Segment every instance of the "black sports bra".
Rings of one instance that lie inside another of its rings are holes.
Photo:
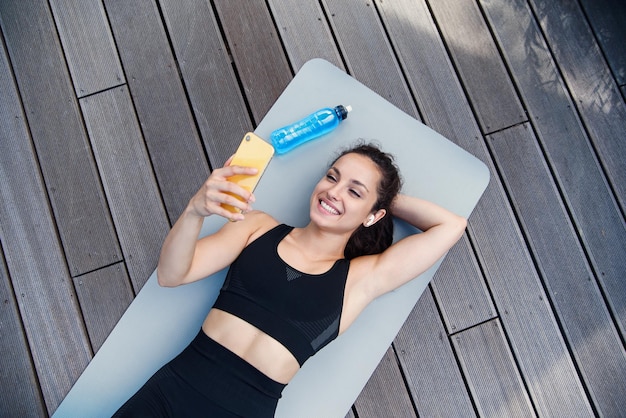
[[[283,344],[294,356],[301,365],[311,356],[338,336],[349,263],[346,259],[337,260],[332,268],[323,274],[314,275],[303,273],[293,268],[283,261],[278,254],[277,248],[282,239],[294,228],[286,225],[278,225],[248,245],[230,267],[225,282],[213,307],[232,314],[246,321]]]

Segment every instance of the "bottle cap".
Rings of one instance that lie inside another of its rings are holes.
[[[334,110],[341,119],[342,120],[346,119],[348,114],[352,109],[353,108],[349,105],[345,106],[341,105],[337,105]]]

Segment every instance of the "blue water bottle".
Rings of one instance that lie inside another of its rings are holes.
[[[346,106],[340,105],[333,108],[323,108],[304,118],[292,124],[273,131],[270,136],[271,141],[277,154],[283,154],[302,144],[325,134],[336,128],[342,120],[346,119],[347,115],[351,110],[351,106]]]

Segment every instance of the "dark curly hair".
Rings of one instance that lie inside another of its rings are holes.
[[[343,156],[353,153],[367,157],[376,164],[381,174],[381,179],[377,188],[378,199],[372,208],[372,213],[384,208],[388,214],[370,227],[360,225],[353,233],[348,242],[344,251],[344,258],[351,259],[360,256],[381,253],[393,243],[393,218],[391,214],[391,204],[401,189],[402,180],[392,155],[383,151],[375,144],[362,142],[349,149],[342,151],[334,160],[331,166]]]

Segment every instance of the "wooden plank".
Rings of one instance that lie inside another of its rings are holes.
[[[122,62],[126,72],[126,77],[165,205],[170,222],[174,222],[183,211],[191,197],[208,177],[209,169],[189,106],[156,4],[151,0],[124,2],[104,0],[105,5]]]
[[[489,142],[524,229],[529,239],[530,245],[552,302],[596,410],[602,416],[619,416],[623,409],[620,404],[626,397],[626,355],[620,338],[605,304],[603,296],[591,270],[573,227],[531,129],[528,125],[520,125],[492,135]]]
[[[536,416],[512,354],[510,350],[500,323],[497,318],[454,335],[452,340],[468,382],[479,416],[484,417],[496,417],[507,416],[532,417]]]
[[[327,12],[341,52],[346,62],[347,69],[354,77],[406,113],[419,119],[417,109],[412,99],[404,77],[374,6],[371,2],[348,2],[337,0],[323,0]]]
[[[581,0],[581,5],[606,58],[609,65],[618,84],[622,86],[626,84],[626,50],[624,49],[626,44],[626,27],[623,22],[626,22],[626,3],[621,0]]]
[[[20,318],[17,304],[2,252],[0,252],[0,379],[0,385],[2,389],[0,393],[0,416],[6,417],[17,416],[44,416],[46,412],[44,401],[39,391],[37,376],[30,355],[29,349]],[[7,116],[4,112],[0,112],[1,117]],[[4,127],[4,122],[0,126]]]
[[[72,275],[78,275],[121,260],[121,255],[91,153],[76,99],[47,2],[43,0],[34,0],[25,2],[0,2],[0,21],[19,88],[34,143],[68,264]]]
[[[396,356],[391,346],[387,351],[370,379],[355,402],[355,408],[359,417],[362,418],[372,417],[374,418],[386,416],[393,417],[417,417],[409,395],[406,390]]]
[[[127,86],[122,86],[81,99],[85,120],[115,224],[133,288],[137,293],[156,267],[161,246],[169,229],[169,225],[149,159],[133,109]]]
[[[0,416],[43,416],[46,412],[44,400],[39,390],[39,384],[26,337],[19,311],[18,303],[5,262],[4,253],[0,252],[0,388]],[[4,92],[0,103],[0,143],[4,144],[10,141],[29,141],[21,106],[13,79],[13,75],[8,63],[4,41],[0,39],[0,91]],[[3,212],[0,208],[0,238],[3,234]],[[8,182],[9,178],[2,173],[2,183]],[[0,239],[0,250],[4,247]],[[0,165],[0,172],[4,171]]]
[[[495,317],[498,314],[491,298],[485,296],[489,292],[466,234],[449,252],[434,276],[431,285],[434,294],[439,303],[439,307],[447,329],[452,334],[474,325]]]
[[[449,339],[439,317],[438,311],[430,291],[425,291],[414,308],[395,340],[394,344],[413,398],[417,408],[419,416],[457,416],[470,417],[475,415],[471,399],[465,386],[462,374],[458,367]]]
[[[132,301],[133,295],[125,265],[121,262],[73,279],[93,351],[96,353]]]
[[[225,45],[218,28],[216,18],[208,2],[200,2],[193,0],[161,0],[161,6],[176,56],[203,141],[213,167],[220,167],[234,152],[245,132],[252,130],[252,125]]]
[[[51,0],[50,4],[61,40],[77,96],[82,97],[126,82],[123,73],[104,9],[101,1],[59,0]]]
[[[0,157],[0,237],[5,257],[11,283],[8,288],[15,296],[24,329],[14,320],[5,325],[17,333],[5,336],[3,323],[2,345],[9,343],[15,356],[13,365],[2,369],[2,373],[19,373],[19,377],[7,386],[25,391],[14,400],[20,403],[27,401],[34,402],[24,410],[35,413],[44,407],[38,398],[40,389],[48,413],[53,412],[90,359],[90,352],[71,282],[39,169],[17,90],[4,48],[0,45],[0,89],[4,97],[0,101],[0,142],[3,148]],[[36,387],[37,381],[33,376],[27,353],[18,351],[27,349],[21,332],[25,333],[39,380],[40,388]],[[8,295],[2,304],[3,320],[13,315],[4,308],[11,309]],[[4,1],[1,5],[4,23],[7,16]],[[3,384],[3,391],[13,392]],[[18,366],[23,366],[23,370],[14,370]],[[20,415],[15,411],[10,416]]]
[[[243,87],[245,96],[251,109],[255,125],[259,123],[290,81],[293,76],[267,6],[264,1],[230,0],[215,0],[215,5]]]
[[[462,93],[458,79],[454,76],[455,72],[428,8],[423,1],[394,0],[377,3],[379,11],[406,77],[407,81],[420,109],[424,123],[482,159],[484,153],[481,149],[480,132],[472,114],[470,105]],[[465,142],[469,142],[473,146],[467,147]]]
[[[516,7],[506,3],[496,4],[485,2],[483,6],[512,73],[551,168],[555,172],[556,178],[586,251],[590,256],[591,264],[602,287],[622,335],[626,335],[626,292],[624,288],[623,273],[626,269],[626,261],[623,256],[626,251],[626,238],[623,219],[587,139],[585,133],[566,88],[560,79],[558,70],[545,43],[541,41],[541,33],[528,7]],[[533,67],[528,65],[528,54],[535,56]],[[528,38],[536,40],[530,45],[524,40]]]
[[[540,414],[561,414],[569,412],[591,411],[581,383],[561,335],[529,253],[515,220],[500,179],[493,175],[491,182],[471,216],[468,229],[497,308],[503,315],[501,319],[509,337],[512,348],[524,377],[528,383],[533,401]],[[461,88],[428,10],[423,1],[398,0],[381,2],[379,6],[388,30],[404,67],[412,70],[406,72],[425,119],[434,128],[485,162],[493,173],[497,173]],[[528,316],[533,315],[533,328],[528,327]],[[407,20],[413,22],[409,28],[404,24]],[[421,36],[415,36],[416,30]]]
[[[429,2],[438,25],[442,32],[447,46],[472,103],[483,132],[494,132],[527,120],[526,116],[500,57],[495,44],[485,24],[480,11],[475,1],[471,0],[459,1],[451,0]]]
[[[593,145],[601,160],[608,179],[615,191],[616,198],[624,212],[626,209],[626,142],[620,140],[626,131],[626,104],[586,21],[578,2],[566,0],[550,1],[534,0],[530,2],[546,37],[548,43],[583,121]],[[621,43],[622,49],[624,44],[622,38]]]
[[[315,0],[270,0],[269,2],[273,16],[286,49],[291,66],[297,71],[312,57],[321,58],[331,63],[339,68],[344,69],[343,63],[326,18],[319,2]]]

